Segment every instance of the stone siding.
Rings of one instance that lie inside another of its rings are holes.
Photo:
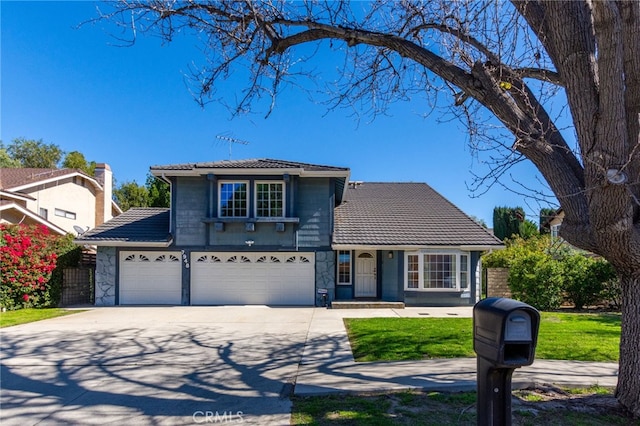
[[[115,247],[99,247],[97,253],[96,259],[95,282],[95,306],[114,306],[116,302],[116,271],[117,255]]]
[[[317,289],[328,289],[327,299],[328,303],[335,299],[335,255],[333,251],[320,251],[315,253],[315,269],[316,291],[316,306],[322,306],[322,295],[317,293]]]

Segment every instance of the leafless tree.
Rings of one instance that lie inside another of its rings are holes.
[[[640,1],[584,0],[569,1],[525,0],[511,2],[460,0],[344,2],[323,1],[295,2],[256,1],[128,1],[107,5],[103,17],[122,24],[132,42],[138,33],[149,32],[169,41],[178,33],[190,31],[202,40],[206,64],[195,73],[200,101],[220,100],[217,89],[232,73],[245,75],[248,80],[233,104],[234,111],[241,114],[266,101],[269,109],[281,91],[291,85],[302,86],[302,78],[313,76],[315,54],[327,51],[341,56],[343,66],[330,90],[332,106],[346,105],[359,114],[380,115],[393,101],[421,98],[432,106],[449,99],[452,113],[468,123],[470,142],[478,149],[498,152],[490,172],[479,183],[490,183],[502,177],[509,165],[525,159],[534,163],[558,200],[565,214],[561,234],[570,243],[605,257],[614,265],[620,277],[623,294],[618,400],[640,417],[640,163],[639,159],[640,99]],[[570,125],[559,124],[564,111]]]

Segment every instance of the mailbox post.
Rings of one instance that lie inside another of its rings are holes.
[[[487,298],[477,303],[473,310],[473,326],[474,350],[477,355],[477,425],[484,426],[511,425],[511,382],[513,369],[533,364],[540,319],[540,314],[536,309],[524,303],[506,298]]]

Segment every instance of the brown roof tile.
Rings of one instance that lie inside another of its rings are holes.
[[[78,169],[67,169],[31,168],[0,168],[0,189],[10,189],[53,178],[65,176],[66,174],[79,173],[89,178],[94,179]]]
[[[348,171],[348,168],[319,165],[281,160],[267,159],[248,159],[244,160],[230,160],[211,162],[188,163],[184,164],[166,165],[158,165],[150,167],[153,170],[188,170],[201,168],[204,169],[285,169],[299,168],[309,171]]]
[[[499,246],[503,244],[487,230],[478,224],[449,201],[426,184],[422,183],[361,183],[355,186],[350,184],[345,196],[345,201],[335,209],[335,228],[333,242],[338,245],[374,245],[421,246],[464,245]]]
[[[99,245],[100,242],[112,241],[125,242],[166,242],[170,241],[171,237],[169,233],[169,208],[132,208],[99,226],[88,231],[77,238],[76,240],[84,243],[94,243]]]

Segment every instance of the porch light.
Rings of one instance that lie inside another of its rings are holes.
[[[254,240],[246,240],[245,243],[246,244],[250,247],[255,243]]]
[[[394,254],[393,251],[389,251],[387,255],[389,259],[393,259],[394,258]]]

